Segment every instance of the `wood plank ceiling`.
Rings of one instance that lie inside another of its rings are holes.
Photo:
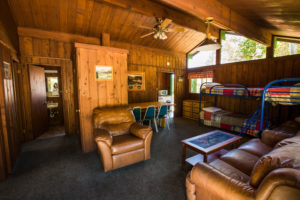
[[[300,0],[218,0],[239,13],[248,19],[249,19],[258,25],[267,29],[270,29],[273,34],[284,35],[289,36],[300,37]]]
[[[109,5],[105,3],[101,3],[94,0],[49,0],[45,1],[37,0],[10,0],[9,3],[13,17],[19,27],[26,27],[77,34],[80,34],[85,36],[100,37],[101,33],[105,32],[110,34],[111,40],[131,43],[135,44],[185,53],[189,51],[203,40],[205,35],[203,33],[190,29],[186,28],[186,31],[182,33],[167,33],[168,39],[164,40],[155,40],[152,36],[142,39],[139,37],[151,31],[138,28],[140,25],[153,27],[157,23],[154,17],[142,15],[131,10]],[[169,28],[180,27],[174,23]]]

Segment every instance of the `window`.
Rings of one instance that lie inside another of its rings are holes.
[[[192,68],[206,66],[215,65],[216,63],[216,51],[202,51],[193,55],[189,54],[188,57],[188,68]]]
[[[286,56],[291,55],[300,54],[300,39],[285,38],[281,37],[275,37],[274,42],[274,57]]]
[[[223,31],[221,35],[222,40],[221,45],[222,43],[221,54],[221,64],[228,63],[244,61],[251,60],[261,59],[266,58],[266,46],[263,45],[247,38],[233,33],[224,32]]]
[[[189,92],[192,93],[200,93],[200,88],[202,83],[207,82],[212,82],[213,80],[213,71],[203,71],[199,72],[192,72],[188,74],[189,84],[190,82],[189,88],[190,88]]]
[[[190,79],[190,93],[200,93],[200,88],[202,83],[207,82],[212,82],[212,78],[198,78],[196,79]]]

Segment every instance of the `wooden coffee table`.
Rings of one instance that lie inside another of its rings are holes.
[[[182,143],[182,165],[184,166],[185,162],[189,163],[189,164],[193,165],[200,161],[202,161],[202,156],[204,162],[207,162],[207,159],[208,155],[221,150],[230,145],[234,144],[242,138],[233,134],[218,130],[217,130],[186,139],[181,141]],[[186,159],[186,148],[189,148],[201,154],[203,156],[199,155],[199,154],[190,158]]]

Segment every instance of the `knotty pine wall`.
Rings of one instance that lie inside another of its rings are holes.
[[[126,105],[128,104],[127,63],[127,57],[128,51],[124,49],[114,48],[95,45],[90,45],[78,43],[75,44],[76,50],[76,68],[78,88],[78,103],[80,111],[79,115],[80,119],[81,141],[83,152],[89,152],[96,149],[96,145],[94,141],[92,117],[93,111],[96,107],[115,106]],[[111,66],[113,70],[113,80],[96,80],[95,73],[95,65],[104,66]]]
[[[268,83],[274,80],[286,78],[300,77],[300,55],[294,55],[292,56],[288,56],[275,58],[271,58],[259,60],[234,63],[206,67],[193,69],[189,69],[188,72],[193,72],[210,69],[214,70],[214,81],[223,84],[241,84],[250,87],[264,87]],[[252,113],[259,107],[261,101],[250,99],[227,97],[218,97],[217,102],[217,106],[230,111],[247,114]],[[279,117],[279,106],[273,107],[272,108],[270,115],[273,122],[276,123],[281,122],[294,117],[300,114],[299,106],[287,107],[289,106],[282,106],[282,116]],[[199,94],[190,94],[188,89],[189,87],[188,82],[186,86],[187,88],[185,98],[199,100]],[[213,98],[209,97],[204,97],[208,100],[213,101]],[[291,116],[288,115],[290,109]]]
[[[63,99],[65,124],[65,128],[68,133],[73,133],[77,132],[78,127],[76,123],[74,87],[74,63],[72,63],[73,47],[74,42],[86,43],[99,45],[101,41],[97,38],[92,38],[69,34],[44,31],[38,32],[19,28],[19,37],[21,60],[22,64],[19,70],[21,72],[19,75],[21,92],[24,98],[24,103],[22,107],[23,127],[27,140],[33,139],[32,135],[30,99],[30,91],[28,79],[28,64],[52,66],[61,66],[62,79],[63,83]],[[175,91],[176,115],[181,115],[181,106],[185,91],[185,82],[178,82],[178,76],[184,76],[186,72],[186,57],[184,53],[178,53],[120,42],[111,41],[111,46],[118,48],[129,50],[128,59],[128,71],[144,71],[146,78],[146,90],[142,92],[128,92],[128,103],[151,101],[157,101],[158,95],[158,81],[157,76],[158,72],[170,72],[175,73]],[[167,62],[171,62],[168,67]]]
[[[8,173],[12,172],[13,167],[16,161],[20,148],[20,144],[21,132],[19,128],[19,111],[18,107],[15,83],[15,77],[18,63],[16,62],[17,58],[18,44],[18,38],[16,25],[11,14],[8,6],[7,1],[0,1],[0,180],[4,180]],[[8,79],[4,77],[4,61],[10,63],[11,75]]]
[[[11,55],[11,50],[1,44],[0,45],[0,125],[0,180],[3,180],[6,176],[6,174],[12,172],[13,167],[15,163],[20,150],[20,146],[21,132],[19,124],[20,120],[18,114],[19,113],[16,96],[15,78],[16,72],[16,67],[17,63],[14,62]],[[10,63],[10,78],[5,77],[4,72],[4,62]]]
[[[158,80],[159,72],[167,72],[175,74],[175,99],[176,107],[175,112],[176,116],[181,116],[181,111],[182,101],[184,97],[185,91],[185,82],[179,82],[178,79],[181,76],[185,76],[186,72],[186,55],[183,53],[172,52],[163,50],[150,48],[142,46],[134,45],[126,43],[112,41],[110,46],[112,46],[129,50],[128,63],[128,71],[138,71],[145,72],[146,86],[146,90],[137,92],[135,91],[130,91],[128,94],[128,103],[142,102],[153,101],[157,101],[158,97]],[[166,65],[168,61],[170,64]]]

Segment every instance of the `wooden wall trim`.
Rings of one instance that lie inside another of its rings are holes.
[[[92,37],[88,37],[80,35],[73,34],[60,32],[49,31],[38,29],[23,27],[18,27],[18,33],[20,37],[41,39],[49,40],[53,40],[62,42],[71,43],[83,43],[95,45],[101,45],[101,43],[100,38]],[[126,47],[126,49],[133,48],[131,47],[138,48],[142,48],[146,50],[152,51],[154,50],[157,52],[164,54],[177,55],[181,55],[185,54],[185,53],[166,50],[164,49],[154,48],[140,45],[134,44],[118,41],[111,40],[110,43],[110,47],[116,47],[114,48],[123,47],[121,48]],[[24,50],[21,49],[21,55],[25,56],[24,55]],[[27,51],[31,51],[32,54],[32,49],[28,49]],[[30,41],[26,41],[28,44],[28,42],[32,42],[32,39]]]
[[[295,59],[300,59],[300,54],[298,55],[294,55],[278,57],[274,57],[270,58],[262,59],[255,60],[245,61],[231,63],[227,63],[218,65],[214,65],[201,67],[193,68],[187,68],[187,72],[192,72],[205,71],[210,70],[217,69],[221,67],[223,67],[231,65],[235,65],[242,66],[242,64],[246,64],[244,65],[251,64],[259,64],[263,62],[272,61],[286,60]]]
[[[88,44],[79,43],[75,43],[75,47],[78,48],[90,49],[95,50],[105,50],[116,53],[128,54],[129,52],[129,51],[125,49],[121,49],[112,47],[103,46]]]
[[[61,32],[49,31],[38,29],[23,27],[18,27],[18,32],[19,36],[30,37],[34,37],[42,39],[51,39],[59,41],[68,42],[72,43],[75,42],[79,42],[83,43],[100,45],[100,38],[92,37],[87,37],[82,35],[66,33]]]

